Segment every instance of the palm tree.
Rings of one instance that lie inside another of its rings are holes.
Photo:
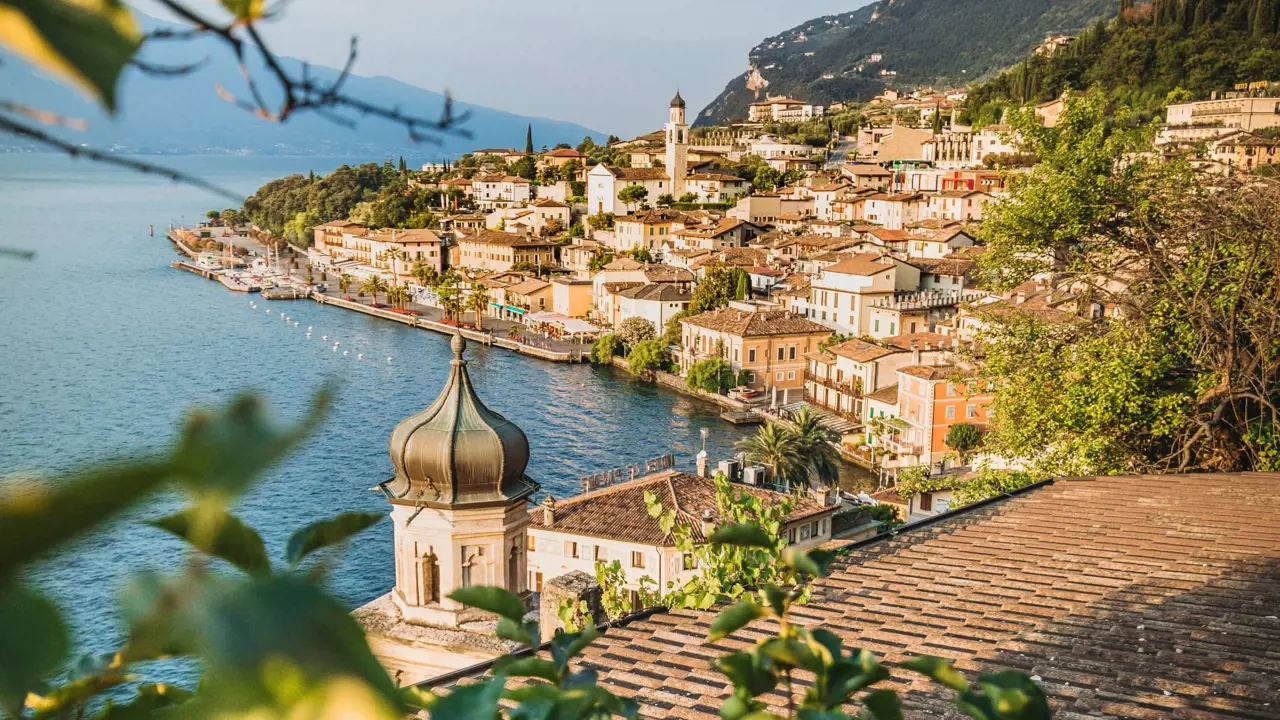
[[[795,434],[776,423],[768,423],[760,428],[756,434],[742,439],[735,446],[745,452],[747,460],[763,464],[771,468],[775,482],[784,483],[801,476],[805,471],[799,452],[799,444]]]
[[[353,281],[353,277],[346,273],[341,273],[339,280],[339,286],[341,291],[344,295],[348,294]]]
[[[433,267],[420,262],[414,265],[410,273],[413,278],[423,287],[431,287],[436,284],[439,278],[439,274]]]
[[[487,309],[491,298],[485,285],[480,282],[475,282],[467,302],[467,309],[472,310],[475,314],[477,330],[483,330],[482,323],[483,314]]]
[[[808,408],[802,408],[792,419],[795,425],[791,431],[797,440],[799,457],[802,464],[819,483],[833,487],[838,481],[837,450],[834,444],[838,439],[835,432],[823,424],[818,416]]]
[[[388,303],[402,310],[408,295],[406,288],[402,285],[398,284],[392,284],[387,290],[387,297]]]
[[[397,261],[404,259],[406,257],[405,253],[402,249],[395,247],[391,247],[384,251],[383,256],[388,261],[389,269],[392,271],[394,280],[398,280],[399,276]]]
[[[388,288],[386,283],[380,276],[375,274],[366,279],[360,287],[360,291],[371,295],[373,304],[377,304],[378,293],[385,292]]]
[[[457,315],[463,310],[464,304],[458,276],[451,269],[439,277],[434,289],[446,319],[456,319]]]

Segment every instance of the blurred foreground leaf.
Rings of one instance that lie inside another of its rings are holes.
[[[147,523],[185,540],[197,549],[211,556],[223,559],[251,575],[262,576],[270,573],[270,564],[263,541],[256,531],[218,505],[209,502]]]
[[[68,540],[95,527],[133,504],[157,488],[170,475],[166,463],[158,461],[95,469],[56,485],[48,482],[28,483],[9,488],[0,497],[0,582],[20,568]]]
[[[242,395],[234,400],[223,413],[195,412],[189,417],[174,457],[174,466],[184,485],[198,493],[225,498],[239,494],[264,470],[283,457],[314,429],[323,417],[332,397],[329,388],[316,393],[307,416],[295,427],[280,428],[270,421],[265,412],[261,399],[253,395]]]
[[[225,498],[243,490],[260,473],[283,456],[316,426],[328,404],[330,394],[323,390],[317,393],[307,417],[297,426],[281,430],[267,421],[259,400],[252,396],[240,396],[223,413],[195,412],[186,425],[173,457],[93,468],[64,481],[11,484],[0,493],[0,582],[13,575],[18,569],[78,535],[86,533],[136,503],[168,481],[178,479],[202,494]]]
[[[295,564],[314,551],[339,543],[375,524],[385,517],[385,513],[348,512],[329,519],[310,524],[293,533],[288,542],[286,555],[289,562]]]
[[[502,588],[491,586],[473,586],[456,589],[448,598],[466,605],[490,612],[508,619],[517,624],[521,623],[526,612],[523,601],[515,594]]]
[[[360,680],[392,707],[401,708],[401,693],[370,651],[364,632],[344,605],[326,595],[320,587],[293,576],[276,576],[260,580],[210,579],[205,592],[191,598],[192,642],[205,667],[200,695],[223,710],[235,711],[258,706],[278,699],[281,689],[271,668],[283,666],[296,670],[297,678],[284,686],[316,687],[343,677]]]
[[[92,716],[92,720],[149,720],[155,717],[158,711],[180,704],[191,698],[191,693],[181,688],[161,683],[152,684],[148,683],[139,686],[135,697],[128,703],[118,704],[109,699],[101,711]]]
[[[0,43],[38,67],[60,76],[87,91],[112,114],[116,108],[116,86],[120,73],[139,47],[141,37],[130,10],[118,0],[0,0]]]
[[[15,584],[6,586],[0,583],[0,708],[8,709],[21,706],[29,690],[61,665],[68,651],[69,642],[67,632],[54,605],[41,595]]]

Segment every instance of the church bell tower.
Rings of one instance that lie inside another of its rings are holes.
[[[473,389],[463,356],[467,341],[459,334],[450,342],[454,356],[446,386],[429,408],[401,422],[392,432],[389,452],[397,475],[379,486],[392,505],[396,575],[392,599],[406,622],[453,628],[486,614],[455,602],[446,597],[455,589],[475,585],[497,585],[519,594],[527,592],[527,501],[539,486],[524,474],[530,451],[527,437],[518,427],[484,405]]]
[[[685,191],[688,161],[688,137],[689,129],[686,123],[686,104],[678,92],[670,103],[669,120],[665,127],[665,164],[671,187],[670,193],[678,199]]]

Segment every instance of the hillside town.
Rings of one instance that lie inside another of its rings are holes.
[[[744,123],[694,133],[686,122],[686,102],[676,93],[661,131],[603,145],[534,150],[531,133],[524,149],[481,148],[454,162],[429,163],[407,175],[409,185],[436,199],[429,228],[377,228],[356,219],[333,220],[309,229],[308,276],[340,277],[345,300],[376,303],[383,290],[390,305],[433,308],[455,325],[565,343],[606,348],[604,363],[644,342],[661,347],[641,371],[679,377],[692,392],[729,399],[727,404],[779,421],[808,410],[834,434],[841,456],[880,477],[880,499],[898,502],[894,482],[904,468],[941,478],[1008,464],[968,446],[987,425],[993,383],[978,380],[972,343],[993,315],[1102,316],[1116,310],[1039,277],[1006,291],[985,290],[977,280],[976,262],[986,248],[976,242],[986,211],[1031,164],[1010,125],[969,127],[958,124],[965,91],[887,91],[868,103],[821,107],[782,97],[756,102]],[[1196,170],[1219,176],[1255,172],[1276,158],[1280,100],[1237,90],[1209,100],[1171,105],[1154,151],[1169,154],[1198,148]],[[946,511],[950,495],[946,482],[934,482],[923,499],[903,499],[906,520]],[[797,142],[798,133],[854,111],[862,122],[853,132]],[[1035,105],[1035,116],[1044,127],[1056,126],[1068,98]],[[698,299],[699,289],[720,295],[711,304]],[[1058,37],[1037,52],[1049,52],[1066,41]],[[220,235],[217,221],[198,232]]]
[[[5,4],[0,35],[14,96],[0,103],[1,206],[17,231],[0,244],[6,337],[0,396],[0,718],[354,718],[374,720],[891,720],[968,717],[978,720],[1280,719],[1280,81],[1280,0],[865,0],[767,37],[718,95],[702,79],[717,54],[811,9],[732,2],[683,5],[674,34],[668,8],[484,3],[360,3],[343,15],[316,3],[297,30],[275,27],[292,3],[160,1],[161,19],[125,3],[48,0]],[[87,286],[94,299],[68,310],[50,298]],[[448,76],[459,97],[411,84]],[[561,45],[533,48],[532,27]],[[321,58],[277,54],[306,45]]]

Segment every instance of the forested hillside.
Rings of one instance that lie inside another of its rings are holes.
[[[746,117],[747,105],[766,96],[788,95],[820,103],[867,99],[884,88],[916,85],[963,86],[1017,62],[1052,33],[1076,33],[1117,12],[1117,0],[882,0],[852,12],[818,18],[763,41],[750,52],[748,70],[734,80],[696,119],[696,125],[712,125]]]
[[[1205,99],[1214,91],[1223,91],[1240,82],[1280,79],[1280,0],[1156,0],[1152,4],[1126,5],[1122,14],[1111,23],[1097,23],[1070,46],[1049,57],[1034,56],[971,90],[964,120],[978,124],[996,123],[1006,107],[1047,101],[1057,97],[1068,87],[1080,89],[1099,85],[1114,99],[1148,116],[1157,112],[1170,100]]]

